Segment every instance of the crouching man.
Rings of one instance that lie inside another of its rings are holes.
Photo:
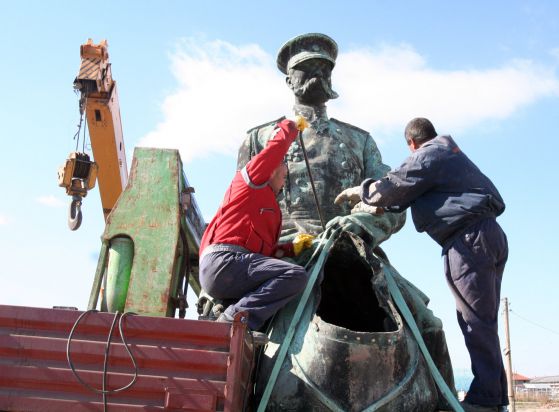
[[[239,299],[236,303],[228,307],[217,320],[231,323],[236,313],[243,311],[248,313],[248,327],[252,330],[257,330],[280,309],[299,294],[306,286],[308,275],[303,267],[277,258],[292,254],[293,244],[277,245],[283,220],[276,197],[285,183],[287,167],[283,160],[292,142],[296,139],[298,131],[307,125],[301,117],[296,122],[286,119],[278,123],[273,137],[259,154],[250,160],[242,170],[237,171],[216,214],[205,231],[200,248],[200,279],[202,287],[214,298],[230,300]]]

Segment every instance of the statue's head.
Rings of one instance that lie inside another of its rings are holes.
[[[313,105],[320,105],[331,99],[338,97],[337,93],[332,89],[331,80],[331,73],[334,66],[338,51],[336,42],[328,36],[320,33],[308,33],[296,37],[288,41],[279,50],[277,60],[278,69],[287,75],[286,82],[293,92],[298,103]]]

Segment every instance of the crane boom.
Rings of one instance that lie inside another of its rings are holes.
[[[99,189],[105,220],[128,182],[128,172],[120,114],[120,110],[116,82],[112,79],[111,66],[109,62],[108,45],[106,39],[95,45],[89,38],[88,41],[80,47],[81,62],[79,72],[74,82],[74,87],[81,92],[80,105],[80,111],[85,112],[88,125],[92,151],[94,159],[98,166],[98,175]]]

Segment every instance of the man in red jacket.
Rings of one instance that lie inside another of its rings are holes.
[[[301,292],[307,284],[308,276],[304,267],[278,259],[274,256],[282,256],[290,250],[290,246],[277,246],[281,229],[282,219],[281,213],[276,197],[285,183],[287,168],[283,160],[292,142],[296,139],[298,131],[296,123],[286,119],[278,123],[274,136],[260,153],[249,161],[242,170],[238,171],[226,193],[219,209],[207,228],[202,239],[200,250],[200,279],[202,287],[213,297],[219,299],[239,299],[236,303],[228,307],[217,320],[231,322],[236,313],[244,311],[249,314],[248,325],[251,330],[257,330],[273,315]]]

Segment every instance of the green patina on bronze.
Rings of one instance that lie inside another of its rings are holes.
[[[381,215],[353,209],[347,204],[334,204],[335,197],[345,189],[359,186],[365,178],[381,179],[391,168],[384,164],[374,139],[367,131],[328,116],[326,102],[339,96],[332,88],[331,74],[335,64],[337,49],[334,39],[319,33],[309,33],[295,37],[284,44],[278,54],[278,67],[286,76],[286,83],[294,95],[293,113],[305,116],[310,125],[302,134],[308,165],[299,142],[293,142],[286,156],[288,174],[279,201],[282,212],[282,240],[288,241],[298,233],[319,234],[323,231],[315,202],[319,204],[328,231],[340,229],[344,235],[353,235],[340,242],[324,264],[322,282],[312,293],[300,322],[302,327],[294,337],[280,373],[267,410],[305,411],[310,410],[432,410],[437,403],[442,409],[446,408],[444,399],[437,399],[436,392],[418,356],[417,368],[407,368],[409,358],[418,351],[404,324],[396,328],[398,315],[393,306],[387,307],[388,297],[385,284],[374,282],[383,278],[375,264],[383,258],[388,265],[387,258],[378,246],[401,228],[405,222],[405,213],[385,213]],[[417,324],[436,365],[449,386],[453,389],[452,369],[441,322],[428,307],[429,298],[402,276],[395,279]],[[241,169],[256,154],[262,151],[272,136],[278,119],[250,129],[238,152],[237,168]],[[292,317],[289,304],[273,318],[269,357],[274,357],[274,343],[281,342],[285,331],[283,324]],[[268,379],[268,371],[264,361],[258,377],[260,384]],[[405,394],[387,403],[381,398],[388,392]],[[397,346],[380,338],[390,333],[400,344],[397,351],[392,350]],[[311,251],[299,255],[300,264]],[[413,377],[400,373],[413,370]],[[314,194],[309,175],[313,175]],[[358,339],[369,338],[367,345]],[[388,326],[383,322],[392,316]],[[355,342],[348,339],[355,335]]]

